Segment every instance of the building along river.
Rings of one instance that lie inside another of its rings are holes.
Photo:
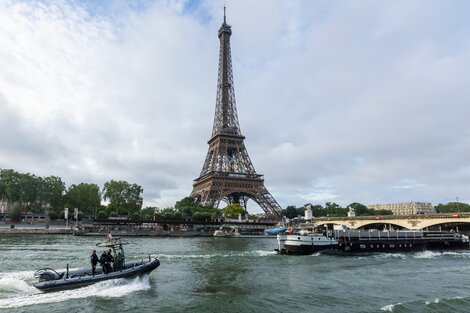
[[[148,276],[129,280],[108,281],[79,289],[47,293],[42,293],[32,287],[34,271],[45,266],[63,270],[68,262],[72,269],[89,265],[89,256],[96,243],[105,238],[99,237],[75,237],[68,235],[12,235],[0,234],[0,312],[91,312],[95,313],[114,312],[218,312],[428,312],[470,312],[470,251],[432,252],[427,251],[404,254],[323,255],[319,254],[304,256],[276,255],[273,250],[277,245],[276,238],[156,238],[140,237],[124,238],[130,245],[126,246],[126,256],[128,261],[135,259],[148,259],[148,253],[160,259],[162,265]]]

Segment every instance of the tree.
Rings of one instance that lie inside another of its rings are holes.
[[[156,214],[156,218],[160,220],[180,220],[183,218],[182,214],[173,208],[164,208],[164,209],[157,213]]]
[[[299,215],[299,211],[298,210],[295,206],[291,205],[289,207],[288,205],[284,211],[284,215],[288,218],[294,218],[298,216]]]
[[[353,208],[356,216],[370,216],[375,215],[375,212],[370,212],[374,210],[369,210],[368,207],[360,203],[355,202],[350,204],[347,206]]]
[[[143,209],[142,210],[142,216],[143,216],[145,220],[152,220],[156,213],[159,209],[158,207],[157,207],[148,206]]]
[[[335,203],[332,203],[328,202],[325,204],[325,208],[328,216],[340,217],[344,217],[348,215],[347,214],[348,209],[342,207]]]
[[[18,173],[11,169],[0,169],[0,192],[2,192],[2,198],[6,199],[10,202],[14,202],[19,200],[19,195],[17,186],[19,177],[19,173]]]
[[[90,215],[96,215],[96,214],[100,207],[101,199],[100,193],[98,185],[94,184],[86,183],[81,183],[77,185],[71,185],[68,190],[65,197],[67,207],[74,208],[78,208],[80,212]]]
[[[100,219],[104,219],[108,218],[108,214],[104,211],[98,211],[96,215],[96,218]]]
[[[142,195],[143,191],[142,187],[136,184],[132,184],[132,185],[125,181],[116,181],[112,180],[105,183],[103,190],[103,196],[104,200],[109,200],[109,203],[108,207],[110,211],[116,211],[120,214],[125,214],[130,215],[135,212],[139,212],[141,210],[143,201]]]
[[[240,214],[241,214],[245,213],[245,209],[239,204],[237,203],[233,203],[228,205],[223,209],[223,211],[225,216],[237,216]]]
[[[58,214],[53,211],[49,212],[49,218],[52,220],[56,220],[58,218]]]
[[[438,204],[435,208],[438,213],[446,213],[465,212],[470,212],[470,205],[466,203],[460,202],[450,202],[446,204]]]
[[[192,216],[194,212],[198,210],[201,206],[197,204],[196,203],[194,198],[192,197],[186,197],[178,201],[177,201],[175,205],[175,209],[180,212],[183,216]]]
[[[175,205],[175,209],[185,218],[190,217],[194,220],[203,220],[218,217],[222,215],[222,210],[220,209],[209,206],[203,206],[195,202],[195,198],[191,197],[186,197],[178,201],[177,201]]]
[[[212,214],[209,212],[195,212],[192,216],[192,220],[195,221],[210,221],[212,217]]]
[[[9,210],[9,217],[11,222],[19,222],[21,217],[21,204],[18,202],[16,202],[12,204]]]
[[[62,208],[64,198],[65,190],[66,192],[65,184],[60,177],[54,176],[47,176],[42,181],[42,186],[41,190],[42,192],[41,199],[43,203],[50,203],[51,207],[57,210]]]

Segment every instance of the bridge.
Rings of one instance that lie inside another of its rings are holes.
[[[326,225],[343,225],[350,229],[355,229],[366,228],[369,226],[388,225],[411,230],[421,230],[430,227],[448,226],[449,224],[453,225],[466,224],[470,227],[470,213],[449,213],[445,214],[405,215],[375,216],[345,217],[332,217],[314,218],[309,225],[316,227]]]

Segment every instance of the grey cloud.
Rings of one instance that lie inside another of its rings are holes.
[[[238,1],[229,4],[227,18],[232,27],[232,53],[236,97],[241,129],[246,138],[245,144],[257,171],[265,175],[265,184],[282,206],[331,201],[347,204],[354,201],[366,203],[415,200],[438,202],[453,201],[454,197],[470,202],[469,141],[468,115],[470,52],[468,3],[457,4],[397,1],[390,3],[371,1],[322,3],[309,1],[293,2],[266,2]],[[0,39],[0,54],[10,61],[0,76],[3,93],[21,108],[0,102],[2,135],[6,126],[19,140],[13,143],[0,134],[3,145],[0,166],[51,172],[64,178],[68,184],[89,180],[101,184],[110,179],[125,179],[142,185],[147,203],[166,207],[190,193],[193,180],[199,175],[211,132],[215,103],[218,57],[217,31],[222,19],[222,2],[202,2],[192,11],[185,11],[183,4],[170,5],[146,3],[137,9],[127,5],[102,7],[95,13],[92,7],[82,8],[66,24],[63,20],[78,4],[67,4],[50,28],[46,4],[42,27],[34,33],[22,24],[16,25],[23,39],[50,36],[41,47],[34,39],[21,41],[7,36]],[[24,68],[36,62],[51,71],[31,70],[28,77]],[[19,20],[34,27],[34,22],[23,14]],[[67,29],[67,37],[54,30]],[[4,49],[7,45],[15,48],[14,52]],[[23,151],[21,163],[16,157]]]

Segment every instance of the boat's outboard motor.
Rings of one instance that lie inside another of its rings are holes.
[[[62,277],[61,276],[61,275],[56,272],[55,270],[49,268],[46,268],[39,270],[34,273],[34,277],[38,278],[39,280],[39,282],[56,280]]]

